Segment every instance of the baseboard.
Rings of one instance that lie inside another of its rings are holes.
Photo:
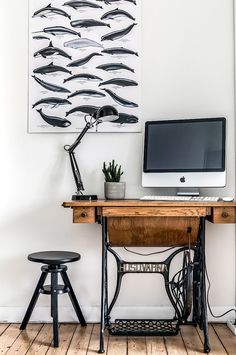
[[[147,318],[154,319],[169,318],[173,317],[173,309],[170,307],[147,307],[118,306],[114,308],[112,315],[112,319],[119,318]],[[21,322],[24,315],[26,309],[22,307],[0,307],[0,322],[17,323]],[[38,307],[36,306],[34,311],[30,320],[32,322],[51,322],[50,311],[49,307]],[[86,320],[89,323],[95,323],[100,321],[100,306],[88,307],[84,306],[82,310]],[[63,306],[59,308],[59,318],[60,322],[78,322],[75,313],[72,307],[67,307]],[[227,322],[227,320],[232,319],[234,320],[234,312],[233,312],[223,317],[219,318],[213,318],[209,313],[208,318],[210,322]],[[225,312],[234,306],[229,306],[227,307],[212,307],[213,314],[217,315],[221,314]]]

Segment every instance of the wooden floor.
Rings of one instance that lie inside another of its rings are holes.
[[[61,324],[59,329],[60,335],[60,347],[55,350],[52,346],[52,324],[29,324],[26,331],[19,331],[19,324],[0,324],[0,354],[16,354],[21,355],[25,354],[36,355],[50,354],[87,355],[96,354],[99,346],[99,324],[90,324],[86,327],[81,327],[75,324]],[[181,326],[181,334],[171,337],[126,337],[106,336],[106,354],[113,355],[166,355],[195,355],[203,353],[202,338],[202,332],[191,326]],[[215,324],[210,326],[209,330],[211,347],[212,347],[211,355],[223,355],[225,354],[236,355],[236,337],[230,331],[225,324]]]

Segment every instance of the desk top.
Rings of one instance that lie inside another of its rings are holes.
[[[236,202],[226,202],[222,201],[212,202],[180,201],[145,201],[137,199],[127,199],[123,200],[107,200],[85,201],[87,200],[81,201],[71,201],[63,202],[62,206],[70,208],[79,207],[176,207],[232,207],[236,208]]]

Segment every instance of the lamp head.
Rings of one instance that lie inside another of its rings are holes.
[[[108,105],[105,105],[100,108],[93,114],[93,118],[97,121],[97,124],[104,122],[111,122],[116,120],[120,117],[119,116],[117,109],[112,106]]]

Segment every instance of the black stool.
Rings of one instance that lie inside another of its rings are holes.
[[[82,327],[87,325],[77,300],[68,277],[66,272],[67,266],[61,264],[63,264],[80,260],[80,254],[74,252],[62,251],[45,251],[43,252],[39,252],[28,255],[28,260],[45,264],[48,264],[41,267],[42,273],[39,280],[25,315],[20,328],[21,330],[25,329],[27,325],[37,301],[40,293],[45,294],[51,295],[51,316],[53,319],[53,327],[54,347],[59,347],[58,326],[58,295],[61,294],[68,293],[76,313]],[[51,275],[51,285],[43,285],[49,272]],[[58,273],[60,273],[63,281],[65,285],[58,285]]]

